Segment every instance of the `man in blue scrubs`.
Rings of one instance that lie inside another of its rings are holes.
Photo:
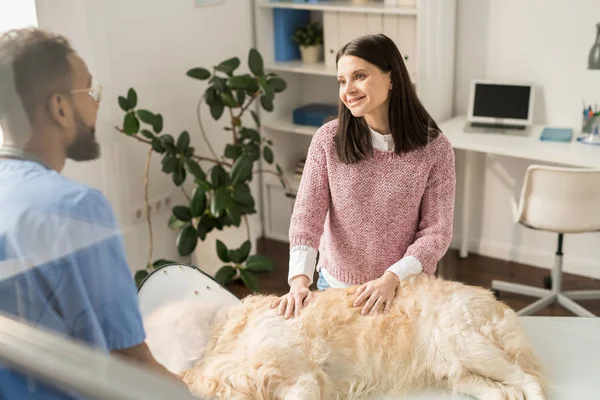
[[[95,125],[102,87],[94,83],[85,63],[71,47],[65,38],[35,29],[10,32],[0,37],[0,126],[2,130],[0,149],[0,313],[81,341],[105,351],[121,355],[174,377],[154,359],[145,343],[145,334],[139,310],[135,285],[127,263],[121,234],[109,203],[100,191],[66,178],[61,173],[67,159],[78,161],[95,160],[101,153],[95,137]],[[0,399],[64,399],[77,398],[0,364]]]

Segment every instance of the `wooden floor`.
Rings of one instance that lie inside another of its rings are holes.
[[[490,288],[493,279],[544,287],[544,277],[549,274],[549,270],[529,266],[495,259],[474,254],[470,254],[466,259],[460,259],[456,251],[450,249],[445,259],[445,278],[483,287]],[[282,295],[288,291],[289,287],[287,283],[289,248],[288,244],[261,238],[258,242],[258,253],[266,255],[273,259],[276,266],[274,272],[259,275],[259,279],[262,293]],[[592,279],[568,274],[564,274],[563,279],[564,290],[600,289],[600,280]],[[500,293],[500,300],[516,310],[526,306],[535,300],[534,298],[506,293]],[[574,314],[555,303],[535,315],[546,316],[569,316]],[[228,285],[228,289],[240,298],[250,293],[239,281]],[[578,302],[596,315],[600,316],[600,300]],[[316,289],[314,283],[312,288]]]

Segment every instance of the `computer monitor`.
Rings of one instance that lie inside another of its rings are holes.
[[[510,125],[531,126],[533,119],[533,112],[534,92],[532,84],[509,82],[504,82],[484,80],[473,80],[471,86],[468,117],[468,121],[501,125]]]

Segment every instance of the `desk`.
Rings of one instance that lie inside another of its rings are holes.
[[[466,150],[465,167],[462,172],[462,179],[464,183],[462,195],[462,202],[463,210],[471,209],[472,189],[472,152],[478,152],[495,155],[526,159],[536,163],[554,163],[572,167],[595,168],[600,168],[600,146],[589,145],[578,142],[574,137],[571,143],[542,141],[539,139],[544,126],[536,125],[531,128],[528,136],[517,136],[494,133],[479,133],[465,132],[464,128],[467,116],[459,116],[439,124],[440,129],[448,138],[455,149]],[[469,213],[464,211],[460,223],[461,230],[460,257],[465,259],[468,255],[469,229]]]

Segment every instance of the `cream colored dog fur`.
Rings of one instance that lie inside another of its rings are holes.
[[[379,394],[402,395],[412,390],[427,387],[439,387],[485,400],[510,399],[541,400],[546,398],[541,370],[513,311],[493,297],[488,290],[421,274],[400,283],[390,313],[371,316],[360,316],[360,308],[352,307],[357,287],[316,292],[313,299],[297,318],[286,320],[270,307],[275,296],[252,295],[220,315],[215,314],[210,338],[197,364],[181,374],[192,393],[203,398],[312,400],[321,399],[355,399]],[[192,318],[203,318],[198,313]]]

